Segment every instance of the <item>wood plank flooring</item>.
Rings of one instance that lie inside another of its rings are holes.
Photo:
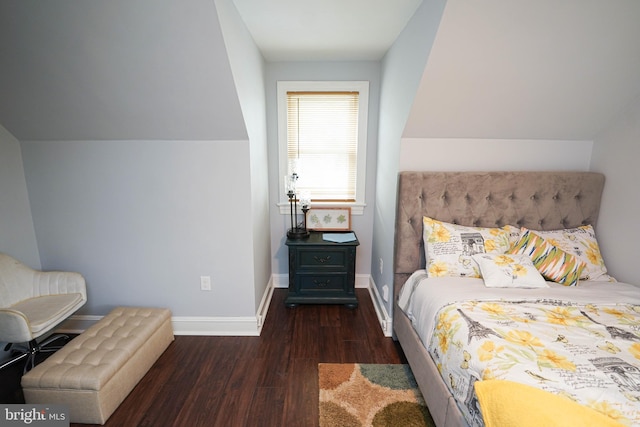
[[[303,305],[287,309],[284,304],[287,289],[275,289],[261,337],[224,337],[178,336],[141,381],[104,425],[109,427],[148,426],[214,426],[227,427],[238,426],[290,427],[318,426],[318,396],[317,363],[407,363],[397,342],[383,335],[367,290],[356,289],[360,305],[356,310],[337,305]]]

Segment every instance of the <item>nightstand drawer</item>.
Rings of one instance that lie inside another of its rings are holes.
[[[299,292],[307,294],[312,293],[318,293],[336,291],[341,291],[343,292],[347,290],[347,274],[337,273],[335,274],[298,274]]]
[[[298,271],[306,269],[312,269],[317,271],[319,269],[341,269],[345,268],[347,261],[347,248],[328,249],[306,248],[299,248],[298,253],[297,263],[296,267]]]
[[[325,241],[322,232],[311,231],[308,237],[300,239],[289,238],[286,242],[289,254],[289,291],[284,303],[289,307],[293,307],[299,304],[344,304],[350,308],[358,307],[358,302],[355,292],[355,275],[356,247],[360,244],[356,238],[347,242],[339,242]]]

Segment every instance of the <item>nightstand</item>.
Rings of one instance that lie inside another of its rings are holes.
[[[323,232],[312,231],[309,237],[304,239],[287,239],[286,243],[289,253],[289,289],[285,304],[289,307],[293,307],[299,304],[344,304],[348,307],[353,308],[357,307],[358,303],[355,293],[355,270],[356,248],[359,244],[357,237],[354,241],[338,243],[323,240]]]

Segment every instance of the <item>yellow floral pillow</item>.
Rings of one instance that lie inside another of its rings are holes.
[[[527,255],[519,254],[485,254],[473,254],[473,259],[479,266],[485,286],[490,287],[495,287],[544,288],[548,287],[545,280],[541,275],[534,265],[531,259]]]
[[[536,231],[536,233],[550,243],[568,253],[572,254],[585,262],[586,266],[582,274],[581,280],[608,281],[615,281],[615,279],[609,276],[597,242],[594,229],[590,224],[576,228],[547,231]]]
[[[509,241],[511,246],[515,244],[519,240],[521,232],[521,227],[510,225],[506,225],[503,227],[509,234]]]
[[[501,228],[468,227],[440,221],[427,217],[423,217],[423,239],[425,248],[426,268],[429,277],[453,276],[458,277],[481,277],[477,264],[473,261],[472,256],[479,253],[505,253],[509,247],[509,236],[506,230]]]
[[[576,286],[586,266],[586,263],[573,255],[564,251],[530,230],[522,228],[521,236],[518,242],[509,249],[508,253],[513,254],[524,254],[530,257],[538,270],[545,278],[567,286]]]

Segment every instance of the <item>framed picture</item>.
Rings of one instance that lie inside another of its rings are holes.
[[[344,208],[311,208],[306,215],[306,220],[307,228],[313,230],[336,231],[347,231],[351,230],[351,207],[346,207]]]

